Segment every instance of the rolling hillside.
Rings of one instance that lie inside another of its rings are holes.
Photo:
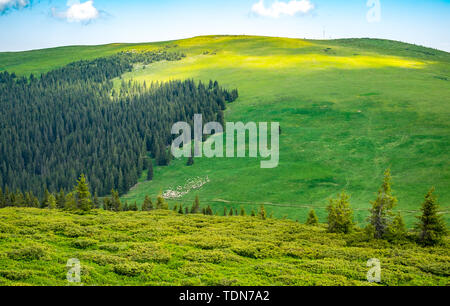
[[[277,169],[259,169],[260,161],[253,159],[197,159],[192,167],[186,167],[186,160],[173,161],[170,167],[156,167],[154,182],[145,182],[145,172],[140,183],[124,196],[124,200],[142,202],[146,194],[155,197],[158,193],[184,185],[192,178],[209,178],[209,183],[173,202],[191,203],[197,193],[203,203],[208,203],[217,211],[223,211],[223,207],[244,207],[249,211],[263,203],[277,217],[286,217],[303,221],[310,207],[315,207],[320,219],[324,222],[327,199],[345,189],[353,196],[351,202],[358,222],[364,222],[369,205],[381,183],[384,169],[391,166],[394,182],[394,190],[407,223],[411,225],[425,193],[431,186],[435,186],[448,223],[450,173],[449,168],[450,127],[448,122],[450,99],[450,54],[444,52],[392,41],[364,39],[317,41],[279,38],[236,36],[208,36],[177,41],[148,44],[118,44],[90,47],[70,47],[15,53],[0,53],[0,69],[23,75],[43,72],[79,59],[92,59],[125,50],[152,50],[166,46],[188,54],[186,58],[177,62],[158,62],[145,67],[137,66],[133,72],[125,74],[122,78],[148,82],[192,78],[205,81],[218,80],[222,86],[239,89],[240,98],[228,106],[225,116],[226,121],[277,121],[281,123],[280,164]]]

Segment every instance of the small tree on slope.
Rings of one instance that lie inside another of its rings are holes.
[[[426,194],[424,202],[421,209],[422,215],[418,217],[419,221],[416,226],[419,231],[418,236],[420,243],[426,246],[432,246],[440,243],[447,232],[445,223],[441,217],[438,213],[439,207],[435,197],[433,196],[434,188],[433,188]]]
[[[305,224],[308,225],[314,226],[318,225],[318,218],[314,210],[315,209],[311,209],[309,213],[308,218]]]
[[[390,169],[387,169],[384,174],[384,180],[383,184],[378,193],[377,199],[372,202],[372,208],[370,209],[369,226],[373,231],[374,237],[378,239],[385,238],[385,236],[388,231],[389,226],[391,226],[395,217],[392,210],[397,203],[397,199],[392,195],[391,184],[391,178]]]

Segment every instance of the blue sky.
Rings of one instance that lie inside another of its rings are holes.
[[[0,51],[16,51],[68,45],[88,45],[118,42],[144,42],[159,41],[211,34],[241,34],[323,39],[327,38],[364,37],[384,38],[398,40],[450,51],[450,0],[243,0],[228,0],[224,1],[204,0],[129,0],[125,1],[105,0],[0,0]]]

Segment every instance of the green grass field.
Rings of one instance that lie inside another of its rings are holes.
[[[124,200],[142,202],[147,193],[155,198],[158,193],[184,185],[187,180],[196,177],[209,178],[209,183],[173,202],[191,203],[197,193],[204,204],[210,204],[217,211],[223,211],[223,206],[244,207],[249,211],[263,203],[275,216],[304,221],[310,207],[315,207],[321,221],[325,221],[325,209],[328,198],[343,190],[351,194],[356,220],[360,223],[364,222],[370,204],[382,181],[382,173],[388,166],[392,169],[395,193],[399,199],[398,209],[402,211],[408,225],[412,225],[424,195],[431,186],[436,186],[442,208],[446,212],[445,219],[449,223],[450,178],[449,157],[450,54],[444,52],[392,41],[361,39],[318,41],[278,38],[238,36],[209,36],[162,43],[128,45],[120,44],[91,47],[68,47],[19,53],[0,53],[0,69],[23,74],[42,72],[78,59],[104,56],[123,50],[151,50],[168,45],[188,55],[180,62],[161,62],[138,68],[122,78],[148,82],[192,78],[205,81],[218,80],[225,88],[239,88],[240,98],[229,106],[225,114],[227,122],[276,121],[281,123],[280,164],[277,169],[260,169],[260,161],[255,159],[196,159],[193,167],[186,167],[186,160],[175,160],[169,167],[157,168],[153,182],[142,181],[125,196]]]
[[[93,211],[85,216],[56,210],[16,208],[0,209],[0,285],[80,285],[66,281],[68,259],[77,258],[81,265],[81,284],[86,285],[185,285],[232,286],[249,285],[253,286],[270,285],[290,286],[297,285],[370,285],[366,277],[368,270],[367,261],[372,258],[379,258],[381,266],[381,285],[449,285],[450,270],[447,237],[445,247],[422,248],[412,243],[393,245],[383,241],[365,241],[360,232],[348,235],[327,234],[324,227],[308,227],[289,220],[270,219],[265,221],[252,217],[220,217],[197,215],[181,215],[168,211],[138,212],[119,212]]]

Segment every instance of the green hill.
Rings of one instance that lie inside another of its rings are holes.
[[[281,123],[280,164],[277,169],[260,169],[260,161],[253,159],[197,159],[192,167],[186,167],[186,160],[173,161],[169,167],[156,168],[153,182],[145,182],[145,172],[140,183],[124,196],[125,200],[142,202],[146,194],[155,197],[158,193],[185,185],[189,179],[208,177],[209,183],[172,202],[191,203],[197,193],[203,203],[208,203],[217,211],[222,211],[224,206],[245,207],[248,212],[262,203],[276,216],[304,220],[310,207],[315,207],[320,219],[324,222],[327,199],[344,189],[352,195],[351,203],[356,210],[356,221],[364,222],[369,205],[380,185],[384,169],[391,166],[394,180],[394,191],[399,199],[398,209],[403,211],[407,223],[411,225],[425,193],[431,186],[435,186],[444,210],[448,211],[450,196],[449,150],[450,54],[444,52],[392,41],[365,39],[318,41],[263,37],[233,36],[208,36],[177,41],[148,44],[117,44],[87,47],[70,47],[15,53],[0,53],[0,69],[21,74],[40,73],[79,59],[90,59],[125,50],[152,50],[163,47],[171,47],[188,55],[180,62],[159,62],[145,67],[139,66],[122,78],[148,82],[192,78],[205,81],[218,80],[222,86],[239,89],[240,99],[229,105],[225,115],[227,121],[277,121]],[[445,221],[450,222],[447,212]]]
[[[6,208],[0,210],[0,285],[70,285],[66,279],[68,269],[66,265],[69,259],[78,259],[81,265],[81,281],[83,285],[247,285],[255,286],[266,285],[290,286],[295,285],[367,285],[367,261],[372,258],[379,258],[381,267],[381,285],[448,285],[449,274],[448,238],[444,247],[423,248],[411,243],[392,245],[384,241],[363,241],[361,233],[347,235],[327,234],[324,227],[308,227],[289,220],[262,220],[252,217],[220,217],[197,215],[181,215],[168,211],[138,212],[114,212],[96,211],[83,215],[48,209]]]

